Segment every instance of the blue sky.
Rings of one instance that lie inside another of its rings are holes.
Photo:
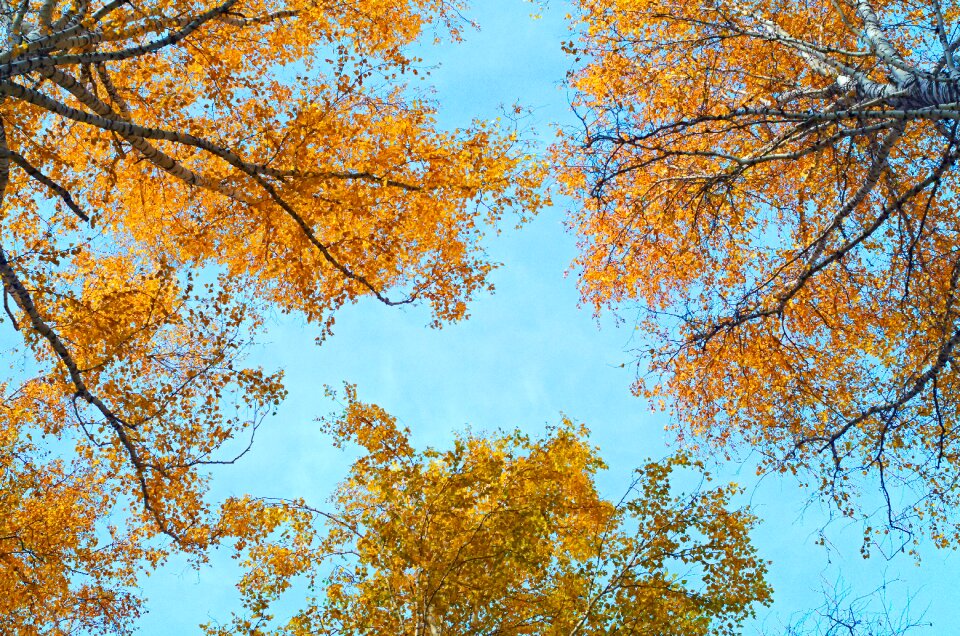
[[[629,365],[630,324],[618,327],[610,317],[594,318],[588,309],[578,308],[575,277],[564,275],[575,252],[575,239],[561,227],[569,201],[561,200],[519,231],[508,228],[488,243],[491,256],[504,264],[492,277],[498,291],[473,303],[470,320],[438,330],[426,328],[429,318],[425,310],[385,307],[370,300],[340,312],[333,336],[319,347],[312,343],[317,331],[295,317],[278,318],[252,356],[254,363],[285,370],[289,397],[279,412],[260,429],[253,451],[240,464],[217,472],[214,495],[250,493],[266,496],[304,496],[320,504],[347,471],[350,455],[333,448],[314,420],[337,407],[323,396],[323,386],[357,383],[362,400],[380,404],[411,429],[417,444],[443,446],[455,431],[470,426],[475,430],[519,427],[536,433],[566,414],[589,425],[610,469],[600,481],[607,497],[618,497],[629,482],[631,470],[647,457],[663,457],[668,451],[667,419],[628,391],[634,375]],[[859,554],[860,526],[831,525],[827,537],[836,547],[830,551],[814,544],[825,517],[817,505],[806,507],[807,495],[790,481],[768,478],[759,483],[750,468],[725,467],[724,479],[736,479],[748,488],[749,500],[764,519],[755,540],[764,557],[773,561],[769,577],[775,589],[774,614],[761,613],[768,625],[820,603],[819,589],[842,575],[857,595],[871,591],[885,578],[896,581],[888,594],[889,603],[901,607],[911,595],[913,610],[941,628],[919,633],[942,633],[960,622],[960,592],[955,588],[957,557],[924,545],[921,567],[908,558],[863,560]],[[423,47],[425,63],[443,62],[427,81],[436,88],[442,126],[465,126],[473,117],[494,118],[501,104],[519,103],[534,110],[531,124],[545,142],[553,138],[552,124],[573,124],[562,82],[570,62],[560,50],[560,41],[569,38],[563,18],[569,5],[553,0],[538,21],[530,18],[536,7],[520,0],[478,0],[468,15],[481,25],[480,32],[467,30],[464,43]],[[236,605],[235,572],[225,555],[197,572],[176,559],[145,582],[150,600],[140,633],[161,635],[195,633],[197,624],[212,618],[226,619]]]

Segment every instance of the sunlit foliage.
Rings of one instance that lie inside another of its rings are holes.
[[[736,486],[702,487],[687,495],[670,486],[674,470],[696,476],[702,467],[681,456],[639,468],[629,492],[618,504],[602,499],[593,478],[605,466],[586,441],[587,430],[566,420],[540,440],[521,433],[459,436],[448,450],[412,448],[408,432],[379,407],[360,403],[348,386],[346,411],[327,425],[337,444],[357,443],[363,451],[333,497],[334,510],[323,513],[299,501],[239,501],[233,513],[240,521],[272,514],[276,522],[255,540],[238,546],[247,572],[240,586],[248,612],[228,625],[208,625],[211,633],[471,635],[482,634],[649,634],[685,636],[735,634],[757,605],[769,603],[772,592],[764,580],[766,563],[757,557],[748,535],[756,520],[745,510],[731,509],[730,498],[740,491]],[[271,607],[301,574],[318,594],[288,622],[272,622]],[[317,532],[317,521],[325,521],[325,531]]]
[[[329,330],[336,308],[368,295],[388,304],[421,303],[430,308],[437,323],[464,318],[470,297],[490,286],[481,237],[509,211],[521,219],[540,207],[540,170],[511,130],[480,121],[468,130],[442,131],[416,85],[419,62],[404,51],[420,37],[459,37],[459,3],[436,0],[339,1],[233,0],[207,4],[185,0],[111,1],[28,0],[3,3],[0,13],[0,269],[10,370],[0,415],[0,611],[4,633],[126,631],[139,611],[133,592],[137,574],[177,549],[200,561],[220,538],[218,505],[205,500],[207,464],[230,461],[245,448],[251,431],[285,394],[279,376],[243,367],[239,357],[270,312],[295,312]]]
[[[865,474],[884,498],[878,532],[895,529],[909,541],[921,524],[937,544],[956,544],[960,439],[957,432],[960,387],[955,348],[960,340],[957,172],[960,81],[957,58],[959,6],[953,1],[835,0],[727,0],[688,2],[653,0],[580,0],[575,37],[566,47],[583,60],[571,76],[583,124],[556,149],[563,183],[581,204],[569,221],[583,240],[579,268],[584,300],[596,307],[641,305],[649,311],[639,325],[652,343],[639,354],[649,366],[635,390],[668,406],[683,433],[727,449],[735,443],[763,452],[765,468],[786,471],[813,468],[814,483],[848,515],[859,515],[853,494]]]

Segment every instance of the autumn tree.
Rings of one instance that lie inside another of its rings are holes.
[[[0,7],[0,271],[10,371],[3,386],[0,428],[0,603],[4,633],[123,632],[129,628],[139,605],[132,590],[138,573],[178,549],[201,561],[223,534],[218,505],[204,498],[208,466],[241,455],[252,430],[284,394],[279,376],[243,367],[239,357],[269,312],[295,312],[329,330],[336,308],[367,296],[388,304],[419,303],[429,306],[437,323],[462,318],[471,295],[487,288],[488,263],[479,240],[508,210],[531,214],[539,207],[539,170],[510,130],[479,122],[468,130],[438,130],[430,103],[405,82],[417,75],[419,61],[405,52],[420,36],[458,37],[460,3],[442,0],[299,0],[147,1],[16,0]]]
[[[583,427],[566,420],[538,440],[520,432],[458,436],[448,450],[413,448],[409,433],[381,408],[360,402],[349,386],[345,411],[326,425],[336,444],[359,444],[362,453],[332,498],[333,509],[323,512],[300,501],[237,500],[227,518],[245,526],[248,516],[273,518],[273,525],[236,546],[247,572],[240,585],[246,611],[227,624],[208,624],[211,634],[388,634],[420,636],[495,634],[640,634],[677,635],[736,634],[758,604],[769,604],[771,591],[764,579],[766,563],[757,556],[748,536],[756,520],[747,510],[731,508],[730,499],[740,490],[733,484],[680,493],[670,482],[675,470],[701,469],[682,456],[643,466],[626,496],[616,504],[600,497],[593,479],[603,466]],[[272,609],[298,575],[306,578],[314,595],[289,621],[273,619]]]
[[[638,325],[650,338],[641,355],[650,365],[636,386],[637,392],[668,405],[684,435],[726,448],[738,443],[760,450],[768,470],[814,469],[819,487],[848,515],[856,514],[851,496],[866,473],[884,498],[882,532],[894,527],[910,535],[923,523],[938,544],[956,543],[960,439],[957,432],[960,397],[957,351],[960,336],[957,192],[960,108],[960,6],[949,0],[711,0],[688,2],[657,0],[580,0],[574,39],[566,47],[584,61],[570,74],[583,124],[557,148],[561,180],[580,203],[569,222],[581,238],[580,279],[584,300],[596,307],[640,305],[648,310]]]

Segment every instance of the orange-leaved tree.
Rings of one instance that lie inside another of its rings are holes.
[[[950,0],[704,0],[684,3],[661,0],[580,0],[576,39],[566,46],[586,61],[570,74],[584,126],[557,147],[561,179],[582,205],[569,221],[581,237],[580,273],[584,300],[597,306],[642,305],[650,311],[638,326],[652,338],[643,353],[652,371],[637,384],[637,392],[669,403],[682,431],[721,445],[739,441],[761,451],[768,469],[814,468],[819,486],[849,515],[857,514],[850,495],[857,477],[866,473],[886,499],[883,527],[913,533],[920,518],[940,545],[960,540],[956,516],[960,467],[958,344],[960,340],[960,218],[957,214],[960,102],[960,5]]]
[[[238,357],[268,311],[297,312],[329,329],[334,309],[368,295],[388,304],[419,302],[431,307],[437,322],[462,318],[471,295],[489,285],[481,237],[508,209],[531,214],[540,206],[539,171],[512,132],[492,123],[446,132],[437,128],[430,103],[404,84],[419,62],[404,51],[424,33],[457,38],[460,2],[440,0],[214,0],[108,0],[20,0],[3,4],[0,55],[0,257],[6,345],[13,349],[0,412],[0,607],[4,633],[125,631],[137,614],[132,592],[137,573],[177,548],[200,558],[223,535],[216,506],[205,500],[206,464],[229,461],[245,447],[241,439],[284,394],[279,376],[241,366]]]
[[[538,440],[519,432],[458,436],[448,450],[412,448],[408,432],[379,407],[360,403],[350,387],[345,412],[327,424],[337,444],[356,443],[363,451],[332,498],[333,509],[325,513],[299,501],[235,500],[228,521],[244,526],[250,516],[273,521],[237,547],[246,572],[240,585],[246,611],[227,624],[207,624],[210,634],[403,634],[414,636],[497,634],[585,635],[590,634],[654,634],[683,636],[737,634],[756,606],[769,603],[772,592],[764,580],[766,563],[758,558],[748,536],[756,520],[747,510],[730,508],[730,498],[740,490],[733,484],[683,494],[670,484],[677,467],[701,469],[681,455],[640,468],[629,493],[617,504],[600,497],[593,478],[604,465],[586,439],[586,430],[566,420]],[[289,621],[273,619],[273,607],[297,577],[303,577],[316,594]]]

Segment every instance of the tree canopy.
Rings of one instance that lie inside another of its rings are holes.
[[[404,80],[418,74],[417,61],[404,50],[424,32],[457,38],[458,3],[428,0],[385,0],[372,3],[226,0],[222,3],[28,0],[3,4],[0,56],[0,266],[6,319],[17,331],[28,361],[15,364],[4,385],[0,448],[0,553],[5,631],[112,632],[128,627],[138,614],[132,586],[144,565],[156,565],[173,548],[202,558],[219,537],[217,505],[205,500],[206,465],[232,461],[259,422],[284,394],[280,375],[243,367],[239,357],[260,326],[265,311],[295,312],[328,328],[338,307],[367,295],[389,304],[425,303],[439,322],[463,318],[471,295],[486,288],[490,268],[479,239],[508,210],[521,218],[540,207],[540,170],[510,129],[479,121],[469,130],[442,131],[436,126],[430,102]]]
[[[276,526],[265,528],[258,541],[243,542],[238,553],[248,570],[240,586],[249,613],[224,626],[207,625],[211,633],[464,635],[487,634],[653,634],[683,636],[735,634],[757,605],[769,603],[772,593],[764,578],[766,565],[750,543],[749,533],[757,520],[745,510],[732,508],[729,500],[741,490],[734,484],[682,493],[671,487],[671,474],[677,467],[701,468],[682,455],[641,467],[628,493],[618,504],[601,498],[593,478],[603,466],[584,429],[565,419],[541,440],[522,433],[459,436],[449,449],[414,450],[407,431],[378,406],[361,403],[349,386],[345,411],[326,425],[336,444],[357,443],[363,451],[333,497],[334,511],[321,513],[301,502],[239,501],[234,513],[239,520],[273,511]],[[320,592],[289,621],[271,628],[271,605],[298,575],[306,575],[314,592]],[[316,535],[318,515],[329,529]]]
[[[824,0],[726,0],[680,3],[651,0],[580,0],[576,39],[566,46],[585,60],[571,76],[584,126],[556,149],[565,186],[583,205],[569,221],[581,237],[580,278],[584,300],[598,308],[638,304],[649,310],[639,326],[654,342],[642,355],[650,367],[636,386],[637,392],[666,404],[684,434],[727,449],[738,442],[763,453],[765,468],[787,471],[813,467],[817,485],[849,515],[856,514],[851,485],[864,473],[878,485],[887,502],[881,532],[894,528],[911,535],[919,522],[941,546],[959,540],[955,516],[960,440],[956,431],[960,379],[955,361],[960,332],[956,299],[960,270],[956,207],[960,76],[957,69],[958,5],[950,1]]]
[[[0,632],[15,634],[120,634],[134,632],[143,606],[139,584],[174,555],[203,565],[217,548],[232,550],[244,571],[238,587],[243,611],[203,626],[211,634],[621,634],[733,635],[773,598],[766,565],[749,538],[759,520],[741,502],[737,484],[713,485],[695,450],[644,464],[619,503],[603,497],[594,482],[604,465],[585,428],[565,418],[540,439],[520,431],[460,434],[449,449],[417,450],[395,418],[346,389],[344,412],[326,423],[335,444],[360,446],[361,454],[325,509],[310,500],[209,495],[213,466],[235,463],[250,450],[256,430],[286,395],[282,373],[250,366],[243,357],[275,313],[294,314],[330,336],[338,310],[361,300],[426,307],[432,327],[463,319],[474,296],[492,289],[485,239],[510,219],[521,223],[548,205],[548,162],[510,121],[478,121],[455,131],[440,125],[414,47],[426,38],[460,39],[462,0],[0,0],[0,276],[7,371],[0,382]],[[575,39],[564,46],[584,61],[570,76],[584,126],[554,146],[557,177],[576,202],[570,225],[580,234],[583,299],[599,308],[638,302],[648,307],[653,380],[636,390],[669,406],[686,439],[748,443],[778,469],[818,468],[821,488],[852,516],[851,476],[874,475],[886,497],[887,526],[910,533],[921,516],[940,546],[960,541],[953,517],[957,464],[955,348],[960,339],[954,296],[960,277],[952,207],[960,104],[955,5],[852,0],[686,4],[650,0],[579,0]],[[310,593],[291,618],[276,610],[302,582]],[[921,498],[902,512],[892,495],[899,487]],[[829,604],[827,617],[842,626],[848,614]],[[693,476],[703,479],[690,493],[675,486]]]

